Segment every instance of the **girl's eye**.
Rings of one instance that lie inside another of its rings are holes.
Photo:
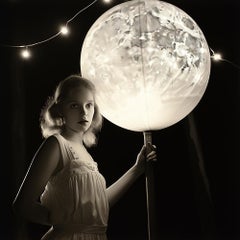
[[[89,103],[85,106],[88,108],[91,108],[93,105],[93,103]]]
[[[72,104],[69,106],[73,109],[75,109],[79,107],[78,104]]]

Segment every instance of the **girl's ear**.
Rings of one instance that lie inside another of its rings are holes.
[[[56,103],[54,103],[51,108],[51,116],[52,114],[53,118],[57,118],[62,117],[62,115],[61,111],[62,113],[61,109],[60,104]]]
[[[64,117],[62,113],[62,108],[61,104],[54,103],[54,104],[51,110],[52,111],[52,115],[54,119],[56,124],[58,127],[62,127],[65,123],[65,121]]]
[[[63,115],[62,104],[60,103],[55,103],[56,107],[56,111],[60,117],[61,116]]]

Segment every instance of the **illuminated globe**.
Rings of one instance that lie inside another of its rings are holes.
[[[210,55],[207,42],[201,30],[192,18],[180,9],[173,5],[162,1],[150,0],[133,0],[115,6],[107,11],[97,19],[88,32],[82,46],[80,63],[82,76],[89,79],[95,84],[97,91],[96,100],[101,112],[106,119],[121,127],[134,131],[145,131],[162,129],[174,124],[182,119],[192,111],[202,98],[207,86],[210,73]]]

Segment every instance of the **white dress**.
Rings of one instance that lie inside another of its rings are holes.
[[[63,159],[63,169],[50,179],[41,197],[41,203],[49,209],[53,218],[58,219],[58,223],[52,227],[50,229],[42,238],[41,240],[107,240],[106,233],[109,210],[109,205],[106,194],[106,185],[104,177],[98,172],[97,162],[87,162],[77,156],[70,146],[68,141],[57,133],[55,136],[59,143]]]

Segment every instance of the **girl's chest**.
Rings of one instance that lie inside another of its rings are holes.
[[[73,150],[73,148],[72,147],[71,152],[72,156],[69,163],[69,167],[70,173],[85,173],[87,172],[98,171],[97,163],[92,159],[91,155],[87,152],[79,150]]]

